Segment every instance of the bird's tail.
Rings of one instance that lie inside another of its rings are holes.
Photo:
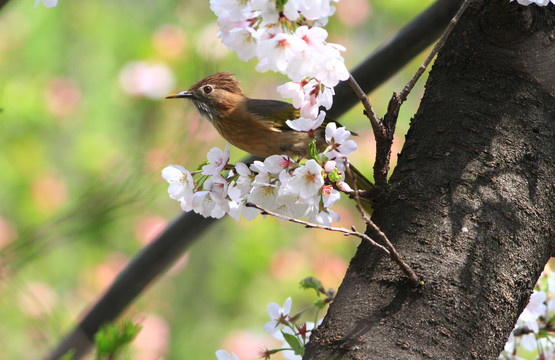
[[[355,189],[354,183],[356,183],[356,187],[359,191],[362,190],[370,190],[373,186],[372,182],[365,177],[354,165],[350,164],[349,165],[350,175],[351,173],[352,177],[347,176],[346,179],[347,184],[352,188]],[[363,199],[361,199],[360,202],[363,209],[370,215],[372,214],[372,208],[371,204]]]

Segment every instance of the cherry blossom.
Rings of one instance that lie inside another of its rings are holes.
[[[239,357],[233,353],[231,355],[227,352],[224,350],[217,350],[216,352],[216,356],[218,360],[239,360]]]
[[[212,148],[208,153],[207,157],[209,164],[202,166],[202,175],[219,175],[224,168],[228,164],[230,154],[229,149],[229,144],[227,144],[224,151],[216,147]]]
[[[304,102],[305,96],[304,90],[302,82],[295,82],[291,81],[281,85],[277,87],[277,91],[285,98],[292,98],[292,103],[295,108],[300,108]]]
[[[333,159],[341,155],[347,155],[353,153],[357,148],[357,144],[352,140],[348,140],[351,134],[350,132],[345,129],[345,127],[340,127],[338,128],[336,123],[331,122],[326,125],[325,136],[326,140],[332,147],[333,154],[332,152],[327,158]]]
[[[290,192],[299,194],[304,199],[309,199],[317,195],[324,182],[322,175],[322,168],[315,160],[311,159],[305,163],[305,166],[297,168],[294,172],[292,177],[288,183]]]
[[[36,0],[35,5],[35,7],[37,7],[41,1],[42,1],[45,7],[50,8],[56,7],[58,3],[58,0],[40,0]]]
[[[168,192],[171,198],[176,200],[182,197],[187,193],[192,191],[193,179],[189,171],[183,167],[178,165],[171,165],[162,170],[162,177],[169,182]]]
[[[280,330],[287,321],[288,316],[290,312],[292,304],[292,300],[290,296],[285,301],[283,307],[276,303],[272,302],[267,305],[267,312],[271,320],[264,325],[264,331],[269,332],[272,334]]]
[[[271,70],[285,73],[289,62],[295,58],[297,52],[301,51],[306,47],[306,43],[301,39],[293,35],[285,33],[279,33],[272,37],[259,41],[257,49],[257,57],[262,60],[257,66],[257,70],[263,72]]]
[[[319,128],[325,119],[326,113],[322,110],[319,115],[316,118],[316,119],[301,117],[295,120],[286,120],[287,125],[294,130],[299,131],[306,131],[315,130]]]
[[[250,2],[246,2],[241,0],[219,0],[217,1],[210,1],[210,9],[215,13],[218,18],[226,16],[235,21],[242,20],[249,17],[252,11]]]
[[[535,4],[539,6],[547,6],[550,2],[554,4],[555,4],[555,0],[517,0],[517,1],[519,4],[527,6],[531,4]],[[515,0],[511,0],[511,2],[513,1]]]
[[[310,217],[309,221],[317,223],[323,225],[327,226],[331,226],[332,222],[336,222],[340,220],[339,216],[340,215],[335,212],[329,209],[327,209],[322,211],[317,214]]]
[[[266,158],[263,163],[266,170],[270,173],[274,175],[279,175],[283,170],[291,168],[295,163],[289,156],[283,155],[272,155]]]

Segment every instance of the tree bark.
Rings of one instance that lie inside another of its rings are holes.
[[[303,359],[495,359],[502,349],[538,278],[555,247],[555,5],[522,7],[507,0],[488,0],[473,2],[451,35],[433,66],[419,110],[413,119],[386,194],[375,203],[373,219],[394,243],[400,253],[424,280],[424,285],[416,289],[410,287],[395,264],[365,243],[361,243],[322,325],[312,335]]]

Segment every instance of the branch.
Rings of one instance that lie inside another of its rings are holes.
[[[460,6],[462,0],[438,0],[401,29],[391,38],[387,40],[358,65],[349,71],[367,95],[390,78],[429,46],[439,39],[449,22]],[[328,114],[332,118],[339,118],[341,114],[347,111],[358,103],[359,99],[352,94],[350,84],[345,81],[339,83],[335,89],[334,103]]]
[[[295,223],[300,224],[308,228],[314,228],[336,232],[339,232],[349,236],[349,235],[358,237],[369,242],[373,246],[381,250],[388,255],[390,255],[389,250],[385,247],[377,243],[367,235],[363,233],[358,232],[353,226],[351,230],[345,228],[335,227],[318,224],[309,222],[286,216],[280,214],[266,209],[259,206],[253,203],[247,202],[244,206],[258,209],[262,215],[268,215],[284,220]]]
[[[379,137],[384,138],[386,134],[384,127],[380,120],[373,109],[371,105],[368,97],[359,85],[352,75],[351,75],[347,81],[358,97],[362,103],[365,109],[366,114],[370,120],[376,139]]]
[[[400,94],[394,93],[389,103],[387,112],[385,115],[381,124],[379,133],[375,131],[374,123],[372,123],[376,139],[376,156],[374,166],[374,176],[375,182],[378,188],[383,188],[387,183],[387,175],[389,171],[392,144],[400,107],[414,87],[416,83],[432,60],[444,44],[447,38],[470,3],[470,0],[464,0],[457,12],[451,20],[438,41],[424,62],[419,68]],[[372,116],[376,115],[366,111],[372,122]]]
[[[365,221],[368,221],[373,224],[373,230],[377,228],[376,232],[380,238],[387,245],[385,246],[378,243],[366,234],[358,232],[353,226],[351,230],[345,228],[328,226],[309,222],[286,216],[263,208],[253,203],[247,202],[244,206],[258,209],[262,215],[269,215],[284,220],[302,225],[308,228],[313,228],[342,233],[347,236],[355,236],[366,241],[371,245],[377,248],[390,257],[393,261],[399,265],[402,271],[409,279],[412,285],[416,287],[420,284],[420,280],[408,264],[404,262],[396,251],[394,247],[389,241],[385,235],[365,214],[360,206],[360,201],[358,201],[359,210],[366,216]]]
[[[367,225],[378,237],[385,245],[388,250],[388,254],[393,261],[398,265],[410,281],[413,287],[418,287],[421,283],[421,279],[407,263],[405,263],[385,234],[381,230],[369,217],[362,207],[359,193],[356,182],[354,182],[354,193],[353,193],[357,208],[363,219]],[[346,166],[348,176],[352,176],[352,174],[349,166]]]
[[[412,90],[416,83],[438,52],[443,46],[446,40],[451,33],[460,18],[468,6],[471,0],[464,0],[463,4],[462,4],[457,12],[453,17],[449,23],[449,24],[437,42],[432,49],[430,53],[423,63],[411,79],[404,88],[399,95],[400,102],[399,106],[405,101],[408,95]]]

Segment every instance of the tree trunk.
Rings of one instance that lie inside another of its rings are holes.
[[[418,272],[426,284],[416,289],[410,288],[395,264],[365,243],[361,243],[323,323],[312,335],[303,359],[495,359],[501,351],[539,276],[555,247],[555,5],[522,7],[508,0],[488,0],[473,2],[453,32],[433,66],[420,107],[413,120],[386,194],[375,205],[373,219],[389,237],[405,260]]]

